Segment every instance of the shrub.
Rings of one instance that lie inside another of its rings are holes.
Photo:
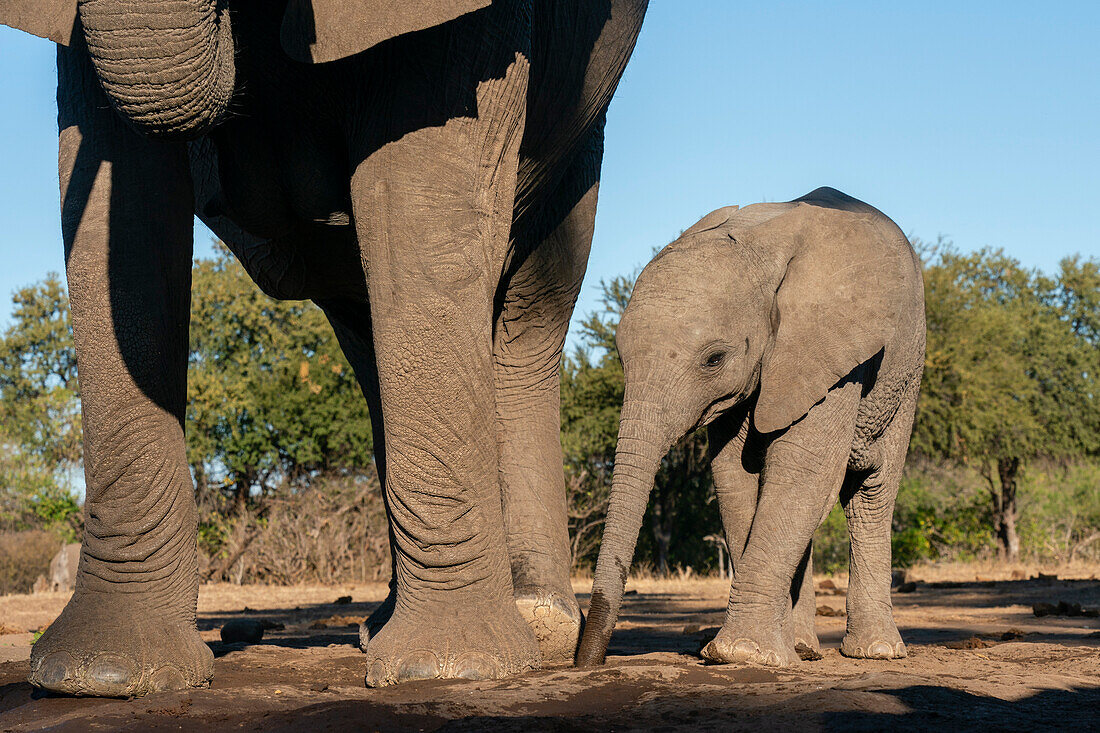
[[[49,564],[61,545],[61,540],[55,533],[39,530],[8,532],[0,534],[0,595],[29,592],[38,576],[48,574]]]
[[[985,488],[977,474],[963,469],[946,469],[916,460],[907,468],[900,486],[892,522],[892,559],[894,567],[908,567],[922,561],[938,561],[971,560],[995,553],[995,545]],[[849,539],[844,511],[838,503],[814,536],[814,567],[817,572],[830,573],[848,569]]]
[[[1100,465],[1091,461],[1061,465],[1052,464],[1028,468],[1021,481],[1020,531],[1023,553],[1036,560],[1060,562],[1100,559]]]
[[[815,573],[821,573],[830,574],[847,569],[849,558],[849,539],[844,511],[838,503],[832,510],[814,535],[813,554],[813,569]]]
[[[203,552],[207,578],[242,583],[262,583],[281,584],[318,583],[325,584],[387,580],[391,570],[387,523],[378,478],[372,475],[368,477],[320,477],[307,488],[286,489],[266,499],[257,511],[248,510],[234,517],[210,514],[200,527],[200,548]]]

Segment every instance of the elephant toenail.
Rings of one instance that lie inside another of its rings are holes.
[[[405,657],[398,668],[397,681],[432,679],[440,677],[442,670],[439,660],[432,652],[422,650],[412,652]]]
[[[892,657],[892,648],[886,643],[882,641],[877,641],[870,644],[867,651],[867,655],[872,658],[882,659]]]
[[[87,669],[86,676],[97,694],[109,696],[122,695],[127,695],[131,693],[132,682],[137,676],[135,667],[130,661],[114,655],[100,655],[94,659]]]
[[[551,607],[564,617],[578,622],[582,616],[578,608],[571,606],[564,598],[556,597],[551,602]]]
[[[750,639],[741,638],[734,641],[732,645],[732,656],[738,659],[750,659],[760,654],[760,648],[758,644]]]
[[[455,660],[454,667],[455,677],[471,680],[479,680],[496,679],[502,676],[500,664],[490,656],[479,652],[471,652],[462,655]]]
[[[74,678],[77,665],[75,659],[66,652],[55,652],[41,660],[31,674],[29,680],[34,685],[46,689],[56,691],[63,691]]]
[[[187,686],[182,674],[179,670],[171,666],[165,666],[155,671],[150,678],[150,690],[156,692],[185,689]]]
[[[907,651],[904,642],[898,642],[895,648],[895,658],[905,658],[907,655]]]
[[[371,687],[380,687],[392,682],[386,664],[381,660],[376,660],[369,665],[365,681],[366,686]]]

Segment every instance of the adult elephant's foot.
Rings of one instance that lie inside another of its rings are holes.
[[[758,628],[750,629],[744,626],[736,628],[724,626],[712,641],[701,650],[700,655],[708,662],[717,664],[730,663],[741,663],[780,667],[794,663],[799,657],[792,643],[776,628],[767,628],[762,623]]]
[[[808,612],[800,608],[796,608],[792,619],[794,627],[794,642],[796,651],[800,659],[805,661],[821,659],[820,643],[816,632],[813,614],[817,610],[811,608]]]
[[[851,623],[842,641],[841,654],[851,658],[888,660],[907,657],[905,645],[892,619],[876,623],[861,624]]]
[[[213,676],[213,653],[201,639],[193,621],[175,620],[173,614],[145,603],[136,594],[83,592],[74,595],[59,617],[33,646],[29,682],[40,689],[77,696],[134,697],[153,692],[208,686]]]
[[[520,617],[514,605],[483,606],[454,603],[452,606],[414,611],[403,607],[395,610],[393,616],[368,643],[366,652],[368,656],[366,680],[367,687],[380,687],[407,681],[440,678],[450,679],[461,678],[474,680],[499,679],[537,668],[541,659],[534,633]]]
[[[520,615],[533,631],[537,640],[543,663],[567,663],[573,661],[583,626],[584,619],[571,588],[565,591],[557,591],[536,587],[516,588],[516,605]]]
[[[396,587],[391,583],[387,597],[359,626],[359,646],[362,651],[366,651],[370,639],[378,634],[384,625],[389,621],[393,614],[396,602]]]

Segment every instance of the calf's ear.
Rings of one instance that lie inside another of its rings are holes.
[[[773,319],[773,341],[762,357],[759,397],[752,416],[757,431],[768,432],[784,429],[805,415],[838,381],[882,350],[893,335],[899,307],[899,295],[907,292],[905,280],[906,264],[872,232],[879,228],[860,224],[852,214],[840,216],[823,214],[821,209],[806,212],[801,229],[792,235],[796,241],[787,251],[792,254],[776,292]]]
[[[77,13],[77,0],[0,0],[0,23],[56,42],[63,45],[69,45],[76,21]]]
[[[363,51],[385,40],[445,23],[467,13],[489,6],[492,0],[289,0],[284,15],[281,31],[281,42],[286,53],[295,60],[307,63],[322,63],[337,60]]]

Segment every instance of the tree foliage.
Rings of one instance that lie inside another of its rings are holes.
[[[75,493],[81,462],[81,421],[75,351],[72,338],[67,296],[58,276],[51,274],[42,282],[14,293],[12,322],[0,340],[0,524],[8,529],[23,529],[44,525],[69,539],[76,535],[79,509]]]
[[[903,565],[926,559],[971,559],[997,546],[1007,559],[1021,549],[1034,556],[1064,560],[1097,554],[1100,539],[1100,262],[1071,256],[1051,276],[1029,270],[997,249],[961,254],[943,243],[923,247],[928,332],[927,355],[910,460],[894,519],[894,556]],[[200,545],[212,561],[208,577],[264,578],[262,564],[294,574],[308,556],[318,578],[354,571],[355,577],[376,577],[386,537],[368,537],[371,568],[340,548],[346,537],[381,531],[382,505],[372,467],[370,421],[359,387],[321,311],[308,302],[277,302],[263,295],[228,251],[219,247],[212,258],[196,260],[193,277],[187,418],[187,458],[195,475],[201,511]],[[0,531],[29,531],[44,528],[71,538],[78,533],[81,462],[79,393],[67,298],[57,276],[15,293],[12,321],[0,340]],[[561,367],[562,436],[574,565],[590,566],[595,560],[609,493],[624,385],[614,334],[633,287],[634,275],[602,282],[602,304],[580,323],[580,346],[567,355]],[[705,431],[676,444],[661,463],[638,545],[637,564],[661,572],[689,566],[700,572],[717,568],[717,553],[705,538],[722,534],[706,453]],[[825,570],[837,569],[847,561],[844,515],[836,510],[817,534],[815,564]],[[325,525],[287,533],[296,516]]]
[[[254,495],[257,501],[281,486],[304,485],[317,474],[361,470],[370,465],[372,445],[369,417],[363,395],[324,315],[311,302],[276,301],[262,293],[227,249],[219,245],[213,258],[196,261],[193,274],[188,381],[187,430],[188,456],[203,498],[210,499],[215,493],[231,499],[238,509]]]
[[[1097,300],[1100,288],[1096,262],[1065,259],[1058,276],[1049,278],[1027,269],[997,249],[961,254],[948,247],[937,253],[924,269],[928,338],[926,362],[912,445],[916,453],[973,467],[987,480],[1002,556],[1013,561],[1019,554],[1017,491],[1019,471],[1039,458],[1062,460],[1097,454],[1100,443],[1100,348],[1096,338]]]

